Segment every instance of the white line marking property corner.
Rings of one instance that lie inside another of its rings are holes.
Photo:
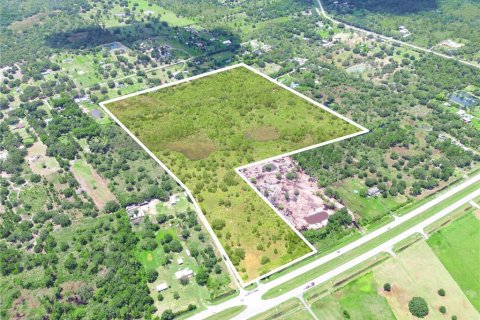
[[[244,176],[239,170],[244,168],[316,148],[332,143],[347,139],[367,133],[369,130],[361,125],[312,99],[304,95],[251,67],[243,63],[240,63],[191,77],[154,87],[142,90],[129,94],[104,101],[99,103],[100,107],[153,159],[184,189],[193,204],[202,223],[205,227],[213,240],[224,260],[231,274],[233,274],[237,287],[245,287],[284,269],[300,261],[317,253],[316,248],[310,243],[305,238]],[[124,125],[105,105],[114,102],[120,101],[135,96],[188,82],[214,74],[237,68],[238,67],[244,67],[258,75],[283,88],[316,106],[336,116],[360,129],[358,132],[310,146],[265,159],[236,168],[234,169],[242,178],[269,206],[276,214],[280,216],[285,223],[307,244],[312,251],[248,282],[244,283],[213,230],[196,200],[191,192],[183,182]]]

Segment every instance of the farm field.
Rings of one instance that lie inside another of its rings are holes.
[[[140,95],[107,104],[106,107],[190,188],[244,282],[251,280],[312,251],[307,244],[302,241],[235,172],[234,168],[284,153],[347,135],[359,132],[358,128],[265,79],[244,67],[238,67],[189,82],[171,86],[155,92]],[[270,131],[269,140],[257,134]]]
[[[425,299],[428,305],[429,309],[428,319],[439,319],[444,317],[439,311],[440,306],[445,306],[447,311],[446,316],[450,317],[455,314],[459,319],[478,319],[478,313],[469,301],[455,281],[430,248],[425,241],[420,241],[401,252],[394,258],[388,260],[384,263],[373,269],[374,278],[376,282],[383,286],[384,283],[390,283],[392,287],[391,292],[383,292],[393,312],[397,319],[417,319],[409,312],[408,303],[412,297],[421,297]],[[436,292],[440,289],[444,289],[447,294],[443,297]]]
[[[344,287],[326,297],[310,303],[313,311],[320,319],[340,319],[348,315],[353,319],[395,319],[386,299],[378,293],[379,284],[374,281],[372,273],[368,273],[357,279],[351,282]]]
[[[478,267],[480,264],[480,221],[471,210],[463,216],[449,225],[435,233],[429,238],[427,242],[448,271],[458,284],[475,308],[480,312],[480,271]]]

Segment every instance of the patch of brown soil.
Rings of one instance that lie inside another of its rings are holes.
[[[61,288],[62,288],[64,293],[70,293],[75,292],[82,287],[85,283],[86,282],[80,281],[68,281],[61,284]]]
[[[40,302],[37,296],[33,294],[33,292],[26,290],[22,290],[20,297],[15,300],[12,307],[10,314],[11,314],[11,319],[27,319],[27,315],[25,313],[20,311],[20,309],[24,309],[31,310],[40,307]],[[22,306],[27,306],[25,307]]]
[[[245,274],[247,274],[251,276],[249,277],[256,278],[259,274],[259,268],[261,268],[260,257],[257,252],[246,251],[245,256],[245,258],[243,262],[243,267],[244,265],[246,270]]]
[[[185,156],[190,160],[200,160],[208,157],[212,152],[216,151],[216,147],[213,142],[209,142],[205,141],[206,142],[184,141],[177,141],[175,142],[171,142],[166,145],[168,149],[182,153]]]

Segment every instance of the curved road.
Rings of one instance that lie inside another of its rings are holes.
[[[316,285],[323,283],[364,262],[382,252],[390,252],[394,245],[416,233],[424,234],[424,228],[434,222],[444,217],[456,209],[480,196],[480,174],[476,175],[425,204],[400,217],[398,217],[392,222],[341,248],[339,251],[331,253],[276,279],[264,284],[260,283],[257,288],[249,292],[241,292],[239,296],[218,305],[210,306],[204,311],[193,316],[192,319],[204,319],[221,311],[239,305],[246,305],[247,307],[243,312],[233,319],[245,319],[266,311],[291,298],[301,296],[305,290],[305,286],[312,282]],[[307,282],[277,297],[266,300],[262,300],[262,296],[271,289],[283,283],[312,270],[317,267],[330,261],[341,255],[353,250],[373,239],[387,232],[405,222],[421,214],[427,210],[473,184],[478,185],[478,189],[428,218],[400,234],[388,240],[382,244],[328,272],[313,280]]]
[[[470,62],[453,57],[442,53],[437,52],[427,48],[422,47],[389,37],[370,31],[353,26],[341,21],[335,19],[329,16],[326,12],[320,0],[316,0],[320,9],[316,8],[317,12],[328,20],[334,23],[334,24],[338,24],[342,23],[348,28],[367,35],[372,35],[378,38],[405,46],[420,51],[433,54],[440,57],[447,59],[455,60],[463,64],[476,68],[480,69],[480,65]]]

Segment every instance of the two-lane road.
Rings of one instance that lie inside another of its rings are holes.
[[[409,43],[390,37],[367,30],[357,27],[348,24],[342,21],[337,20],[328,15],[324,9],[321,0],[317,0],[318,5],[317,12],[322,16],[335,24],[344,24],[348,28],[367,35],[371,35],[383,40],[391,42],[396,43],[403,46],[409,47],[416,50],[432,54],[447,59],[455,60],[463,64],[480,69],[480,65],[451,56],[426,48],[413,44]]]
[[[191,317],[194,319],[202,319],[234,306],[245,305],[248,307],[234,319],[246,319],[271,308],[289,299],[297,296],[303,293],[307,284],[313,282],[317,285],[323,283],[360,264],[380,253],[389,251],[394,245],[416,233],[423,233],[424,228],[434,222],[444,217],[456,209],[480,196],[480,174],[477,175],[454,187],[425,204],[413,210],[407,214],[397,218],[392,222],[382,227],[343,247],[338,251],[324,256],[312,262],[276,279],[264,284],[259,284],[258,288],[250,292],[243,292],[237,297],[215,306],[209,306],[208,309]],[[283,283],[303,274],[307,273],[320,266],[342,255],[355,249],[421,214],[459,192],[473,185],[478,186],[475,190],[459,200],[403,232],[393,237],[376,247],[364,253],[315,279],[302,284],[295,288],[277,297],[266,300],[262,300],[262,296],[271,289]]]

